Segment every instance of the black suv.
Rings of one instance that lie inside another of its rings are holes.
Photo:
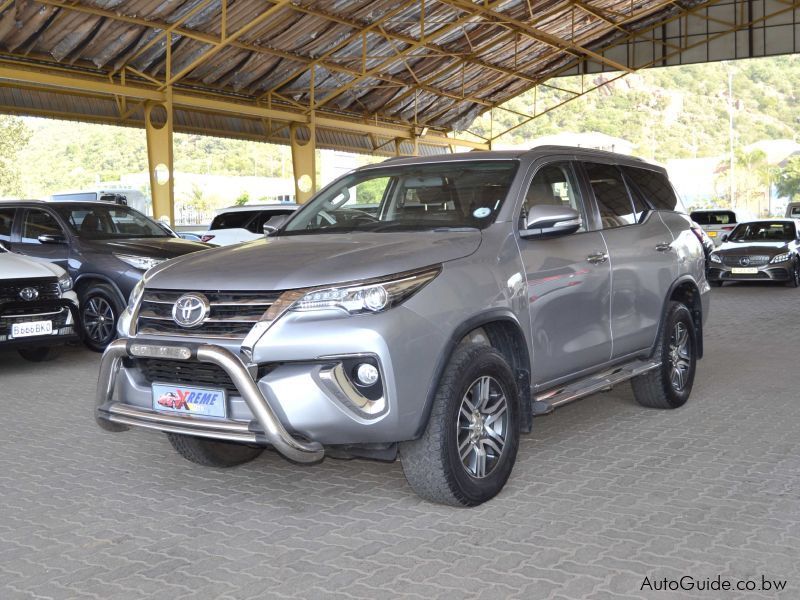
[[[48,260],[64,268],[73,278],[80,302],[80,319],[85,345],[96,351],[101,351],[116,337],[116,321],[127,303],[130,292],[147,269],[168,259],[208,248],[205,244],[176,238],[152,219],[129,207],[107,202],[52,202],[26,200],[22,201],[0,201],[0,242],[14,252]]]

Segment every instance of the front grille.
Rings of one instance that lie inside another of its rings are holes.
[[[137,334],[173,335],[212,338],[244,339],[254,325],[277,299],[281,292],[202,291],[208,299],[211,307],[207,319],[198,326],[191,328],[184,328],[175,323],[172,316],[172,310],[175,303],[186,291],[146,290],[140,306],[137,323]]]
[[[0,303],[25,301],[19,295],[24,288],[33,288],[38,292],[37,301],[52,300],[58,300],[61,296],[59,286],[56,278],[31,278],[29,279],[19,279],[0,283]]]
[[[756,267],[765,265],[769,262],[770,258],[769,256],[761,255],[723,255],[722,259],[724,265],[734,267]],[[747,264],[742,264],[741,260],[744,258],[747,259]]]
[[[171,384],[200,387],[219,388],[224,389],[230,394],[239,396],[239,393],[227,373],[220,367],[215,364],[186,361],[175,361],[144,358],[146,359],[128,359],[126,366],[138,369],[148,383],[152,384],[157,382]]]

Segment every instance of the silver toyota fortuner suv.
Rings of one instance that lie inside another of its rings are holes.
[[[524,152],[476,152],[439,157],[395,159],[359,169],[334,181],[263,240],[184,256],[152,268],[137,287],[119,324],[119,337],[103,356],[95,412],[100,427],[117,432],[136,426],[165,432],[176,451],[193,462],[218,467],[244,463],[270,446],[292,461],[311,464],[328,456],[400,460],[411,488],[428,500],[457,505],[477,505],[500,493],[514,465],[521,433],[531,431],[533,417],[630,379],[636,400],[646,407],[675,408],[687,402],[702,349],[702,328],[709,312],[703,250],[662,168],[632,158],[603,152],[551,146]]]

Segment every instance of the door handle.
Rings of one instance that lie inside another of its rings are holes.
[[[593,264],[601,264],[606,262],[609,258],[607,253],[595,253],[587,256],[587,261]]]
[[[655,249],[656,251],[663,252],[667,252],[671,250],[671,244],[666,242],[664,242],[656,244]]]

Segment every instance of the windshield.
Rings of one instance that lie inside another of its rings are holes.
[[[492,223],[504,201],[517,167],[517,161],[464,161],[380,168],[345,176],[321,192],[288,223],[279,235],[292,235],[312,233],[371,232],[465,228],[483,229]]]
[[[746,223],[738,225],[730,235],[728,241],[738,242],[749,241],[789,241],[794,240],[796,236],[795,225],[789,222],[756,222],[752,223]]]
[[[157,223],[134,209],[118,205],[84,205],[73,206],[53,205],[56,209],[79,237],[87,239],[140,238],[152,238],[173,237]]]
[[[731,211],[699,211],[690,213],[690,218],[697,223],[701,225],[721,225],[736,224],[736,215]]]

